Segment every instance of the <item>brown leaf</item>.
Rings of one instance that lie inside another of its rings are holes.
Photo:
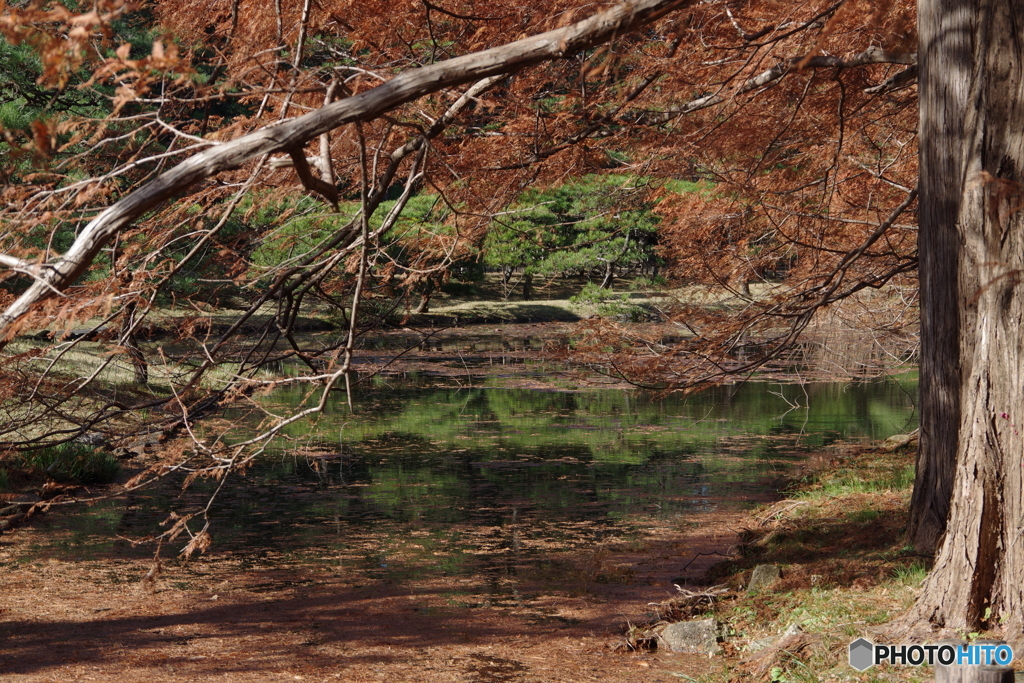
[[[202,531],[193,536],[191,540],[181,552],[186,558],[190,558],[192,554],[196,552],[203,553],[212,545],[212,538],[206,531]]]
[[[44,121],[37,119],[30,124],[32,129],[34,142],[39,152],[45,156],[49,156],[51,150],[49,126]]]
[[[155,589],[155,582],[161,573],[162,567],[159,557],[157,556],[149,570],[142,580],[142,588],[148,592],[153,592]]]

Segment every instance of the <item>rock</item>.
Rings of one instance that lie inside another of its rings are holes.
[[[799,623],[793,623],[786,629],[780,637],[780,640],[794,636],[803,633],[803,629]]]
[[[780,578],[780,568],[776,565],[757,565],[753,571],[747,589],[747,593],[754,593],[770,587],[774,582]]]
[[[758,652],[774,646],[792,637],[804,633],[801,627],[798,623],[793,623],[780,635],[772,636],[756,639],[751,639],[746,648],[747,652]]]
[[[93,431],[87,431],[73,438],[71,442],[94,447],[104,447],[109,445],[109,440],[101,433]]]
[[[715,618],[675,623],[669,625],[662,630],[658,637],[658,647],[675,652],[688,653],[697,653],[711,655],[717,654],[721,649],[718,644],[719,624]]]
[[[127,450],[140,454],[144,452],[147,446],[155,445],[161,443],[164,437],[164,432],[159,431],[144,434],[140,434],[138,438],[127,446]]]
[[[104,338],[107,333],[112,331],[112,327],[105,325],[101,325],[97,327],[85,327],[77,328],[64,332],[63,336],[57,335],[61,338],[80,339],[84,341],[93,341]]]
[[[898,434],[891,436],[884,441],[881,447],[883,451],[892,452],[907,446],[914,444],[918,441],[919,433],[916,429],[914,432],[903,434]]]
[[[751,639],[745,649],[749,652],[759,652],[775,644],[780,638],[779,636],[769,636],[763,638]]]
[[[758,652],[777,645],[789,638],[804,633],[801,627],[798,623],[793,623],[780,635],[772,636],[756,639],[751,639],[746,649],[749,652]]]

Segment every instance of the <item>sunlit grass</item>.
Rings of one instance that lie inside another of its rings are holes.
[[[908,491],[914,483],[915,466],[899,464],[889,467],[882,466],[874,471],[863,471],[855,472],[844,470],[822,473],[806,488],[795,493],[793,497],[812,500],[822,498],[843,496],[853,494],[865,494],[889,492]]]
[[[120,463],[115,457],[104,451],[81,444],[65,443],[59,445],[20,453],[10,458],[6,462],[13,466],[30,470],[33,474],[47,476],[60,481],[74,481],[86,484],[102,484],[112,482],[120,472]]]
[[[34,369],[39,372],[46,371],[49,377],[75,384],[83,384],[87,378],[111,388],[121,387],[156,394],[166,394],[188,382],[198,365],[176,361],[168,358],[158,347],[143,344],[148,368],[148,383],[144,385],[136,384],[134,368],[125,353],[110,353],[115,344],[96,342],[78,342],[69,349],[60,344],[47,348],[43,354],[29,361]],[[204,372],[202,386],[219,390],[236,378],[239,367],[238,363],[223,363]],[[24,353],[39,347],[39,343],[21,341],[10,344],[8,348],[12,353]]]
[[[893,572],[894,579],[903,585],[911,588],[915,588],[919,587],[927,576],[928,570],[925,564],[920,561],[916,561],[909,565],[895,568]]]

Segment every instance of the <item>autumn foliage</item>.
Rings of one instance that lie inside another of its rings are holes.
[[[291,336],[300,306],[316,299],[350,317],[353,293],[375,312],[409,310],[402,296],[437,286],[453,263],[478,260],[494,216],[535,190],[597,173],[645,179],[656,201],[658,252],[674,282],[725,288],[747,303],[718,310],[681,301],[673,314],[683,337],[642,354],[619,325],[599,321],[583,331],[577,359],[613,367],[634,380],[671,388],[719,380],[725,373],[749,370],[784,352],[824,307],[888,285],[903,292],[915,266],[916,103],[913,8],[909,2],[678,2],[675,10],[641,30],[623,33],[604,45],[479,83],[478,91],[443,89],[378,117],[325,134],[291,157],[257,158],[193,185],[189,194],[149,212],[107,246],[78,283],[11,324],[9,335],[46,328],[57,334],[99,316],[114,355],[130,356],[151,310],[167,303],[204,308],[243,300],[250,310],[187,365],[176,397],[114,399],[104,390],[75,400],[92,407],[59,435],[128,422],[138,405],[173,404],[181,421],[206,397],[199,378],[221,362],[238,362],[238,384],[217,400],[245,394],[246,378],[268,359],[297,355],[313,370],[345,363],[360,322],[332,349],[305,350]],[[282,0],[256,5],[235,0],[134,3],[109,0],[85,12],[37,3],[5,9],[1,29],[10,46],[40,54],[38,75],[16,87],[32,117],[26,126],[5,126],[0,250],[5,256],[0,305],[8,305],[32,280],[32,269],[66,250],[80,226],[107,207],[198,152],[372,88],[403,72],[574,23],[614,3],[403,2]],[[912,299],[893,306],[859,306],[875,328],[907,326]],[[275,305],[274,321],[244,351],[234,340],[256,309]],[[26,387],[30,352],[5,368],[7,387]],[[431,209],[401,223],[403,206],[430,195]],[[60,396],[62,382],[50,377],[37,386]],[[675,192],[674,181],[696,183],[697,191]],[[51,104],[29,96],[40,88],[51,95]],[[19,417],[20,429],[40,417]],[[73,95],[80,106],[59,106]],[[281,259],[261,258],[272,247]]]

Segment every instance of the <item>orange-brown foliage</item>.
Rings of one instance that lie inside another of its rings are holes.
[[[784,287],[729,316],[691,307],[680,310],[696,336],[648,361],[627,349],[615,362],[634,376],[665,377],[681,385],[745,364],[734,357],[736,334],[758,329],[776,336],[776,350],[807,325],[814,310],[860,289],[907,277],[915,258],[914,204],[879,230],[916,184],[916,93],[908,54],[915,43],[912,2],[717,0],[679,10],[646,30],[619,36],[607,46],[515,73],[482,94],[415,154],[402,158],[393,177],[383,178],[391,154],[429,129],[462,93],[444,90],[370,122],[333,131],[328,141],[335,179],[345,199],[359,199],[365,172],[368,194],[407,182],[439,194],[450,209],[447,233],[425,231],[405,239],[406,262],[372,261],[370,276],[385,292],[392,284],[419,287],[454,259],[473,254],[491,214],[504,208],[530,185],[552,185],[583,174],[610,172],[703,183],[701,193],[662,192],[660,248],[670,274],[680,281],[742,288],[743,282],[784,279]],[[67,113],[55,123],[39,122],[30,133],[4,132],[12,151],[38,155],[32,174],[6,168],[0,251],[31,262],[49,259],[60,246],[48,237],[79,223],[210,142],[225,141],[323,105],[333,81],[337,97],[364,91],[404,70],[494,46],[583,18],[611,3],[456,1],[294,0],[242,4],[236,0],[159,0],[151,5],[161,36],[146,56],[133,54],[111,37],[110,21],[135,7],[111,1],[85,16],[40,9],[11,10],[0,23],[7,40],[35,41],[44,54],[45,79],[63,86],[71,73],[89,69],[80,87],[115,86],[110,116],[96,120]],[[179,267],[170,252],[199,248],[234,283],[253,292],[301,275],[301,269],[260,272],[246,261],[264,232],[278,230],[287,217],[225,237],[217,233],[229,213],[250,226],[260,208],[302,191],[294,169],[252,160],[236,170],[198,184],[190,196],[154,212],[120,239],[102,273],[39,309],[24,329],[58,319],[61,326],[117,311],[129,300],[144,305]],[[362,254],[327,251],[317,262],[333,265],[313,282],[325,296],[351,290]],[[622,330],[596,329],[594,339],[602,343]],[[28,281],[22,272],[7,281],[13,291]],[[315,142],[305,154],[318,157]]]

